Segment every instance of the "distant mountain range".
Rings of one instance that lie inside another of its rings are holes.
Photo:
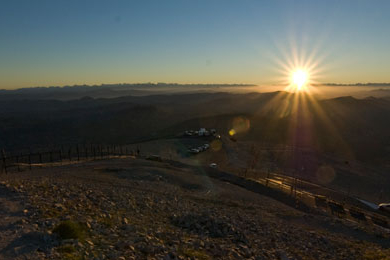
[[[47,99],[68,100],[81,98],[85,96],[96,98],[112,98],[131,95],[135,96],[139,96],[171,92],[187,92],[204,90],[205,91],[213,89],[240,87],[248,87],[256,85],[244,84],[188,84],[166,83],[139,83],[135,84],[115,84],[89,85],[79,85],[58,87],[60,86],[44,87],[20,88],[21,89],[10,90],[0,89],[0,100],[29,99]]]
[[[390,87],[390,83],[353,83],[349,84],[335,83],[324,83],[322,84],[318,84],[316,85],[323,86],[349,86],[354,87],[352,86],[361,87],[378,87],[383,86]]]

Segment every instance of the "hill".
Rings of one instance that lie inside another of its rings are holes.
[[[240,117],[250,121],[250,126],[245,133],[236,135],[238,139],[308,147],[323,152],[330,152],[348,160],[354,159],[371,162],[382,163],[387,160],[390,141],[387,134],[390,130],[390,100],[381,98],[359,99],[348,97],[320,100],[311,97],[299,96],[285,92],[274,92],[272,93],[249,93],[243,94],[221,93],[210,93],[155,95],[140,97],[129,96],[110,99],[101,99],[85,98],[67,101],[51,100],[16,100],[0,101],[0,146],[7,150],[72,143],[128,143],[155,138],[175,136],[188,128],[197,128],[202,127],[217,128],[220,133],[226,134],[232,129],[234,118]]]
[[[310,213],[295,209],[264,194],[231,184],[211,176],[203,169],[170,162],[156,162],[133,158],[96,161],[87,163],[40,169],[1,177],[2,202],[19,206],[15,207],[16,219],[2,218],[3,231],[0,237],[0,255],[2,259],[72,259],[85,258],[140,259],[147,258],[170,259],[240,259],[244,258],[261,259],[385,259],[389,252],[388,234],[379,228],[339,219],[314,211]],[[11,241],[6,247],[5,241]],[[12,199],[11,194],[17,194]]]
[[[0,148],[5,150],[7,154],[19,154],[40,149],[47,150],[78,144],[128,144],[179,137],[187,130],[203,127],[216,129],[221,136],[226,140],[223,153],[215,157],[210,157],[207,162],[229,160],[228,166],[242,172],[247,168],[250,160],[254,160],[258,163],[253,167],[264,172],[272,170],[321,184],[316,174],[321,167],[329,165],[334,169],[336,178],[325,184],[347,193],[351,192],[364,198],[378,202],[389,197],[387,190],[389,184],[388,179],[390,139],[390,100],[382,98],[356,99],[352,97],[341,97],[330,99],[320,99],[302,94],[293,94],[286,92],[252,93],[238,94],[221,92],[219,93],[198,93],[155,95],[139,97],[132,96],[104,99],[85,98],[67,101],[53,100],[16,100],[0,101]],[[173,148],[185,153],[189,147],[182,144],[180,148]],[[260,147],[273,147],[275,151],[269,152]],[[256,150],[262,151],[257,157],[252,154],[257,154]],[[360,183],[365,183],[364,190]]]

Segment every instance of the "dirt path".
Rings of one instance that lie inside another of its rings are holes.
[[[27,216],[28,212],[24,212],[25,208],[23,197],[20,197],[19,193],[14,192],[7,187],[3,182],[0,186],[0,259],[40,259],[41,253],[46,247],[45,242],[44,235],[34,230],[34,225],[31,225]]]

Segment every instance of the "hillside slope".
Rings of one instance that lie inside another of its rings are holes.
[[[210,177],[203,171],[164,162],[155,162],[131,158],[124,159],[106,160],[37,170],[5,176],[1,176],[2,186],[25,198],[26,217],[23,227],[31,227],[38,240],[45,238],[45,247],[22,251],[12,250],[13,241],[5,248],[0,248],[0,255],[4,259],[23,259],[33,256],[38,259],[107,259],[269,259],[385,259],[390,254],[388,235],[380,229],[366,226],[323,215],[304,213],[272,199]],[[75,239],[60,239],[53,230],[63,221],[77,223],[81,230]]]

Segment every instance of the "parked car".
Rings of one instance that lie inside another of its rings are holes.
[[[208,166],[211,168],[217,168],[217,164],[216,163],[212,163]]]
[[[382,203],[378,205],[379,207],[378,209],[382,211],[390,212],[390,203]]]
[[[195,153],[195,154],[200,152],[199,149],[195,148],[193,148],[189,150],[191,153]]]

